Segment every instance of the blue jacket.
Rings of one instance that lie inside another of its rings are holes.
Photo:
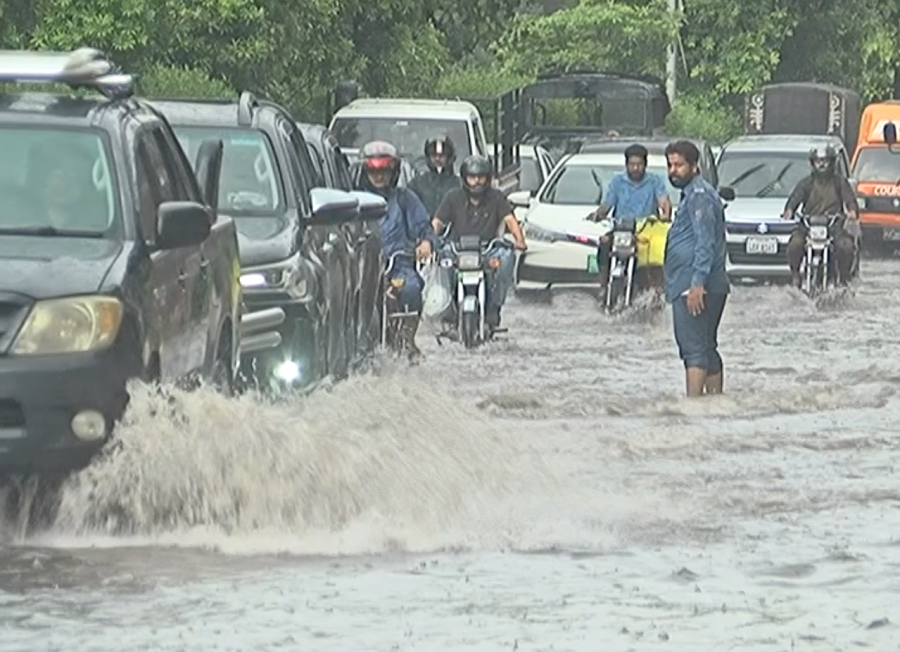
[[[729,283],[725,268],[726,253],[724,209],[716,189],[697,175],[683,190],[667,239],[664,263],[667,301],[672,302],[693,286],[703,286],[709,293],[729,293]]]
[[[412,191],[406,188],[397,188],[390,195],[385,216],[379,222],[381,236],[385,258],[390,256],[399,251],[403,251],[411,254],[416,246],[423,240],[428,240],[432,245],[432,250],[436,250],[436,237],[427,210],[417,195]]]

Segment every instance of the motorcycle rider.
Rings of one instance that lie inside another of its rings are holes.
[[[647,172],[648,150],[642,145],[636,143],[627,147],[624,152],[626,168],[624,172],[619,173],[609,182],[600,207],[587,218],[595,222],[602,220],[612,211],[614,225],[625,219],[637,220],[657,213],[662,221],[671,221],[672,204],[664,180],[657,174]],[[601,237],[598,253],[601,287],[606,288],[610,266],[611,237],[608,235]]]
[[[400,174],[400,156],[392,144],[382,141],[373,141],[365,145],[360,151],[363,173],[360,178],[360,189],[380,195],[387,200],[387,211],[379,224],[385,261],[396,252],[414,252],[416,259],[421,260],[429,258],[435,249],[436,241],[426,209],[417,195],[409,189],[397,187]],[[403,312],[416,312],[421,316],[424,281],[410,259],[398,257],[387,281],[402,280],[396,297]],[[421,357],[421,353],[415,344],[415,337],[421,317],[404,322],[401,332],[401,345],[407,349],[411,362]]]
[[[525,251],[527,247],[523,233],[514,215],[512,207],[502,192],[492,187],[493,167],[490,159],[481,155],[471,155],[464,160],[460,169],[462,187],[451,190],[444,197],[435,214],[433,222],[435,232],[439,233],[447,226],[452,226],[449,236],[456,239],[465,236],[479,236],[483,242],[499,238],[503,225],[512,233],[516,250]],[[514,253],[508,248],[495,245],[488,255],[500,259],[500,266],[489,279],[486,306],[486,323],[492,330],[500,327],[501,311],[509,288],[512,284],[515,265]]]
[[[423,149],[428,170],[421,173],[411,180],[407,186],[417,194],[428,211],[429,216],[434,216],[441,201],[448,191],[461,186],[461,179],[454,171],[454,165],[456,158],[455,148],[450,138],[446,136],[439,136],[425,141]]]
[[[805,215],[824,215],[843,214],[845,218],[836,224],[836,231],[833,235],[834,256],[838,274],[838,284],[845,285],[851,278],[856,250],[856,237],[859,232],[857,197],[848,181],[837,173],[837,153],[831,145],[811,149],[809,155],[812,172],[797,183],[786,203],[782,218],[787,220],[792,219],[801,205]],[[806,253],[806,228],[800,222],[791,234],[787,247],[787,255],[792,277],[792,283],[798,288],[802,284],[800,268]]]

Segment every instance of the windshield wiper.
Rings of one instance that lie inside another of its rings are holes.
[[[762,163],[747,170],[732,181],[728,185],[728,187],[733,187],[751,175],[763,168],[767,164]]]
[[[789,169],[793,164],[793,162],[789,162],[780,172],[775,179],[765,186],[757,193],[757,197],[762,198],[766,197],[774,190],[776,185],[781,181]]]
[[[50,226],[43,226],[41,227],[0,227],[0,235],[16,235],[27,236],[50,237],[91,238],[100,239],[104,237],[104,232],[80,230],[60,229]]]

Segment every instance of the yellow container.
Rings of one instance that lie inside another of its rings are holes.
[[[637,265],[654,267],[663,265],[668,232],[670,227],[670,223],[657,220],[652,221],[645,218],[638,221],[636,225],[637,235]]]

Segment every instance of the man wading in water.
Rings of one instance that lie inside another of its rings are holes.
[[[681,140],[669,144],[665,150],[669,180],[674,187],[682,189],[681,198],[668,234],[664,263],[667,301],[672,304],[674,334],[686,374],[686,392],[688,397],[722,393],[724,377],[723,363],[718,351],[718,330],[730,287],[725,268],[726,251],[724,210],[716,189],[699,176],[700,152],[692,142]]]

